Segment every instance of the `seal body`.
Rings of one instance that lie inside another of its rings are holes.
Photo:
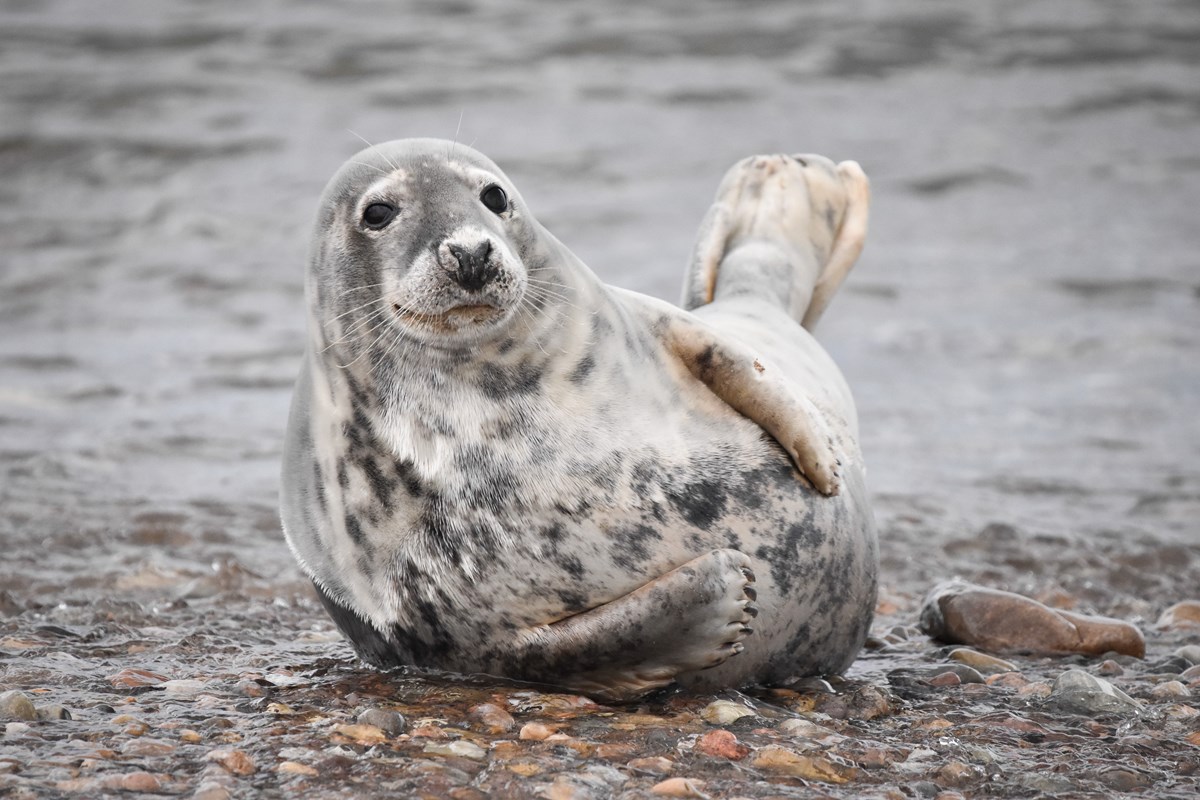
[[[367,149],[343,166],[324,192],[306,277],[310,340],[293,400],[284,454],[282,516],[288,543],[334,619],[363,659],[379,667],[412,665],[562,684],[606,698],[630,697],[673,681],[704,688],[778,682],[803,675],[843,671],[866,637],[875,602],[875,542],[851,396],[835,366],[800,321],[836,277],[838,244],[851,217],[854,191],[827,161],[815,166],[788,157],[744,162],[731,170],[704,225],[685,289],[685,309],[605,285],[533,218],[511,181],[488,159],[466,148],[435,140],[405,140]]]

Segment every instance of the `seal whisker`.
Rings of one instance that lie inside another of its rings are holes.
[[[343,290],[335,295],[335,297],[341,297],[352,292],[361,291],[372,288],[383,286],[383,281],[378,283],[358,286]]]
[[[378,155],[395,170],[399,170],[399,167],[385,155],[372,143],[353,130],[347,129],[348,132],[366,144],[374,152]]]
[[[368,307],[376,303],[384,302],[384,298],[380,297],[371,300],[367,302],[331,318],[328,322],[332,323],[358,311]]]
[[[377,310],[361,320],[356,321],[351,327],[343,331],[341,337],[331,342],[321,352],[325,352],[334,346],[347,343],[354,338],[364,337],[370,334],[386,321],[386,307]]]

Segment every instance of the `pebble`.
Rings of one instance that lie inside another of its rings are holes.
[[[1150,692],[1152,696],[1162,699],[1170,699],[1191,697],[1191,693],[1187,687],[1181,682],[1177,680],[1170,680],[1157,685]]]
[[[226,788],[216,783],[204,782],[198,787],[191,797],[191,800],[229,800],[232,796],[231,792]]]
[[[423,752],[431,754],[467,758],[472,760],[481,761],[487,759],[487,753],[479,746],[471,742],[463,740],[455,740],[448,742],[431,742],[425,746]]]
[[[356,723],[373,726],[379,729],[391,737],[395,737],[404,733],[407,728],[407,721],[403,715],[393,710],[373,708],[364,711],[357,716]]]
[[[110,684],[117,688],[137,688],[149,686],[156,686],[170,680],[166,676],[146,670],[135,668],[127,668],[107,677]]]
[[[244,751],[233,749],[217,749],[206,754],[205,759],[220,765],[230,773],[241,776],[253,775],[257,768],[255,763],[251,756]]]
[[[755,712],[741,704],[724,700],[718,700],[711,703],[702,710],[700,716],[708,723],[714,725],[726,725],[746,716],[755,716]]]
[[[845,783],[858,776],[858,772],[856,768],[841,764],[823,756],[807,756],[782,747],[772,745],[758,749],[751,763],[756,768],[785,774],[799,778],[837,784]]]
[[[1018,689],[1022,688],[1031,682],[1019,672],[1007,672],[990,675],[985,679],[985,683],[989,686],[998,686],[1013,689]]]
[[[1114,660],[1109,659],[1102,662],[1097,668],[1097,674],[1108,677],[1117,677],[1125,674],[1125,670],[1123,666]]]
[[[388,737],[382,729],[373,725],[365,724],[336,724],[333,728],[333,733],[343,736],[361,745],[374,745],[385,741]]]
[[[202,736],[196,731],[189,729],[181,729],[178,733],[179,739],[183,742],[189,744],[194,744],[202,741]]]
[[[1017,666],[1008,661],[967,648],[958,648],[951,651],[948,656],[952,660],[959,662],[973,668],[984,675],[1018,672]]]
[[[37,711],[33,703],[27,695],[17,690],[10,690],[0,694],[0,720],[24,720],[29,721],[37,719]]]
[[[739,743],[735,735],[725,729],[717,729],[706,733],[696,742],[695,749],[706,755],[733,760],[740,760],[746,757],[750,752],[750,748]]]
[[[146,737],[130,740],[124,743],[119,750],[125,755],[144,756],[156,756],[169,754],[176,750],[176,746],[164,740],[150,738]]]
[[[1177,603],[1165,610],[1156,623],[1156,628],[1168,630],[1200,627],[1200,600],[1189,600]]]
[[[1080,670],[1070,670],[1057,677],[1049,697],[1050,702],[1066,710],[1089,715],[1106,714],[1129,715],[1137,714],[1140,709],[1140,704],[1107,681]]]
[[[956,788],[962,787],[982,776],[976,768],[962,762],[950,761],[935,770],[930,777],[938,786]]]
[[[516,723],[512,715],[497,705],[490,703],[485,703],[473,707],[469,710],[468,714],[476,727],[484,732],[496,735],[507,733],[515,727]]]
[[[654,774],[668,774],[675,768],[675,762],[663,757],[644,757],[630,760],[626,765],[629,769],[646,772]]]
[[[532,722],[524,725],[520,730],[519,735],[520,740],[542,741],[557,732],[559,726],[552,726],[536,722]]]
[[[319,775],[318,770],[312,766],[292,761],[283,761],[276,766],[276,771],[285,773],[301,775],[309,777],[314,777]]]
[[[797,718],[788,718],[778,724],[777,730],[786,735],[800,739],[808,740],[817,744],[829,746],[845,741],[846,737],[830,729],[814,723],[808,720]]]
[[[927,634],[941,641],[971,645],[992,652],[1032,652],[1046,654],[1080,653],[1098,655],[1111,651],[1140,658],[1145,656],[1145,640],[1140,630],[1125,621],[1053,609],[1024,596],[958,581],[952,581],[935,587],[923,602],[920,614],[920,625]]]
[[[688,778],[677,777],[667,779],[653,786],[650,791],[655,795],[670,797],[695,798],[706,798],[710,797],[703,790],[705,783],[701,781]]]
[[[834,719],[846,719],[867,721],[893,713],[894,705],[890,696],[873,685],[863,684],[842,695],[824,694],[818,696],[814,709]]]
[[[73,720],[73,716],[69,709],[57,704],[52,704],[38,707],[37,714],[39,719],[50,721],[60,720],[65,721]]]
[[[14,721],[5,724],[5,737],[17,737],[22,736],[31,731],[32,729],[27,723]]]
[[[1200,663],[1194,666],[1189,668],[1180,674],[1180,677],[1186,680],[1191,681],[1200,679]]]
[[[1192,665],[1200,665],[1200,645],[1185,645],[1175,650],[1172,655],[1185,659]]]

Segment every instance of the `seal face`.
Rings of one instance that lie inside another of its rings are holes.
[[[676,681],[712,688],[844,670],[862,645],[875,603],[875,542],[858,450],[853,403],[840,375],[800,321],[812,324],[856,255],[865,228],[866,184],[856,167],[785,157],[744,161],[730,171],[706,220],[685,286],[685,310],[603,284],[534,219],[513,183],[482,154],[441,140],[404,140],[366,149],[341,167],[323,193],[306,280],[310,337],[289,420],[283,467],[282,514],[287,541],[334,619],[364,660],[381,667],[413,665],[557,683],[613,700]]]

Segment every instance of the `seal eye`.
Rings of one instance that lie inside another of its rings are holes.
[[[362,221],[366,227],[374,229],[379,229],[387,225],[394,217],[398,210],[394,206],[383,203],[374,203],[366,207],[363,212]]]
[[[488,209],[497,214],[500,214],[507,210],[509,206],[507,195],[501,187],[493,183],[483,190],[480,196],[480,200]]]

